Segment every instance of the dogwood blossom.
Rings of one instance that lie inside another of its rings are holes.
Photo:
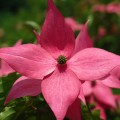
[[[106,5],[101,4],[95,5],[93,7],[93,12],[97,12],[108,13],[114,13],[120,15],[120,4],[111,3]]]
[[[85,42],[91,47],[91,42],[84,41],[84,40],[89,38],[85,33],[85,31],[80,33],[77,38],[75,44],[75,40],[73,32],[69,26],[66,23],[63,17],[53,3],[52,0],[48,0],[48,6],[46,18],[40,35],[37,34],[37,38],[40,45],[28,44],[12,47],[0,49],[0,57],[6,61],[13,69],[23,75],[23,77],[18,79],[14,84],[7,98],[5,103],[6,103],[13,99],[27,95],[33,96],[37,95],[42,92],[43,96],[54,113],[57,119],[58,120],[63,120],[66,114],[69,107],[75,102],[77,98],[81,98],[84,102],[84,98],[81,84],[81,80],[86,80],[91,81],[96,79],[100,79],[106,76],[116,67],[120,64],[120,58],[119,56],[101,49],[96,48],[86,48],[89,47],[83,44]],[[79,45],[81,44],[81,47],[76,46]],[[24,76],[27,77],[28,78],[24,78]]]
[[[1,59],[0,63],[1,61],[0,65],[1,63],[0,68],[0,77],[7,75],[16,71],[14,70],[10,67],[8,63]],[[20,40],[14,45],[17,46],[21,45],[21,42],[23,41]]]
[[[83,90],[84,94],[87,98],[90,103],[95,103],[96,105],[95,104],[95,109],[99,109],[100,111],[100,117],[105,120],[106,120],[106,116],[105,111],[107,109],[114,108],[115,110],[116,106],[115,97],[113,94],[111,89],[105,85],[103,84],[99,81],[95,81],[91,82],[85,82],[83,85]]]

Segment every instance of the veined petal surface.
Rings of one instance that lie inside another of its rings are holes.
[[[66,69],[61,69],[63,70],[57,70],[49,77],[42,81],[41,86],[42,92],[45,99],[50,107],[54,113],[57,119],[58,120],[63,120],[63,119],[65,116],[68,108],[77,98],[79,94],[80,90],[80,82],[75,74],[70,70]]]
[[[55,58],[56,58],[60,55],[65,55],[63,56],[69,57],[74,49],[75,43],[74,34],[72,30],[66,23],[63,16],[62,15],[58,10],[52,1],[53,0],[48,0],[48,8],[46,18],[43,26],[42,29],[40,36],[39,42],[41,46],[45,49]]]
[[[88,33],[88,28],[87,30],[88,24],[88,20],[82,28],[77,38],[76,39],[75,44],[75,48],[73,54],[74,54],[80,51],[81,50],[82,50],[86,48],[93,47],[93,45],[92,41],[89,36]]]
[[[54,58],[48,53],[43,49],[40,46],[32,44],[25,44],[23,45],[22,45],[14,47],[4,48],[0,49],[0,57],[4,60],[16,71],[25,76],[36,79],[43,79],[43,77],[49,74],[54,71],[56,66],[56,62]]]
[[[111,107],[115,108],[116,107],[115,98],[113,94],[111,89],[100,82],[97,81],[97,84],[94,88],[93,93],[96,99],[100,102]]]
[[[119,65],[120,65],[120,56],[114,54],[104,50],[96,48],[87,48],[85,49],[80,51],[76,54],[69,60],[67,62],[69,69],[70,69],[80,78],[78,79],[85,80],[94,80],[99,79],[106,76],[110,73],[112,69]]]
[[[25,96],[36,96],[41,93],[41,80],[37,79],[34,79],[28,78],[24,76],[23,76],[18,79],[16,81],[13,85],[11,90],[6,99],[5,104],[12,100],[16,98],[19,98]]]

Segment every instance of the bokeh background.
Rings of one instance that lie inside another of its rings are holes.
[[[95,47],[99,47],[120,55],[120,0],[54,0],[54,2],[65,18],[74,18],[78,23],[82,25],[83,24],[89,19],[89,27],[88,25],[89,34],[93,42]],[[11,46],[15,44],[19,39],[23,39],[23,43],[35,43],[36,41],[35,35],[33,34],[33,30],[40,32],[41,27],[44,21],[45,17],[46,10],[47,0],[0,0],[0,47]],[[1,78],[0,83],[1,87],[0,88],[0,112],[1,110],[3,116],[0,119],[1,120],[10,120],[14,118],[14,120],[46,120],[50,119],[50,118],[54,120],[54,115],[50,115],[51,111],[49,109],[46,113],[46,109],[43,108],[45,107],[49,108],[48,107],[40,95],[35,98],[30,98],[26,97],[10,103],[7,107],[3,105],[4,100],[12,85],[16,78],[20,77],[19,76],[18,74],[12,74],[7,77]],[[112,113],[108,111],[108,119],[111,120],[120,120],[120,118],[118,114]],[[34,106],[38,107],[38,112],[37,110],[35,111],[33,107],[32,109],[32,104],[34,104]],[[113,91],[115,94],[119,94],[119,90],[114,89]],[[77,30],[75,32],[74,30],[76,37],[79,32],[78,30]],[[39,109],[39,105],[44,106],[44,107]],[[48,118],[46,117],[49,116]]]

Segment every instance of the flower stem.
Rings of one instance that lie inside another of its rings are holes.
[[[87,108],[92,120],[94,120],[94,118],[92,114],[91,110],[88,103],[86,101],[86,104]]]

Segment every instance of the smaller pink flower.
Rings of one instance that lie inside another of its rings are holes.
[[[0,64],[0,77],[7,75],[14,72],[16,71],[14,70],[10,67],[8,63],[1,59],[0,62],[1,66]],[[17,46],[21,45],[22,40],[20,40],[13,46]]]
[[[103,4],[99,5],[94,5],[93,8],[93,12],[105,12],[106,10],[105,5],[101,5]]]
[[[120,65],[120,56],[114,54],[98,48],[93,48],[89,37],[87,31],[87,22],[83,27],[80,33],[76,39],[74,38],[74,34],[70,27],[66,23],[63,17],[54,4],[52,0],[48,0],[48,6],[46,18],[40,35],[36,34],[38,41],[40,45],[28,44],[22,45],[15,47],[6,48],[0,49],[0,57],[10,64],[11,67],[21,74],[28,78],[20,78],[16,81],[11,90],[7,98],[5,103],[7,103],[11,100],[17,98],[27,95],[30,96],[34,96],[42,93],[46,101],[54,113],[57,120],[63,120],[67,112],[69,113],[69,109],[72,104],[73,106],[78,98],[85,102],[84,98],[81,82],[86,80],[90,81],[94,80],[99,79],[99,80],[109,75],[114,68]],[[78,114],[78,120],[82,119]],[[78,111],[77,107],[74,108]],[[69,114],[66,115],[70,117]]]
[[[115,95],[115,99],[118,106],[120,109],[120,93],[119,95]]]
[[[105,117],[107,117],[106,114],[106,109],[103,104],[97,103],[96,102],[95,107],[93,110],[100,110],[100,118],[104,120],[108,119]]]
[[[88,99],[90,103],[94,103],[95,101],[96,107],[95,105],[95,109],[99,109],[100,111],[100,117],[105,120],[106,120],[105,110],[109,108],[114,109],[116,108],[116,104],[114,95],[112,94],[112,90],[108,87],[102,83],[100,82],[102,81],[98,81],[94,82],[95,81],[91,82],[86,82],[81,86],[83,86],[83,90],[84,94]]]
[[[100,27],[98,30],[98,34],[101,38],[102,37],[106,35],[106,29],[104,27]]]
[[[93,6],[93,12],[97,12],[108,13],[114,13],[120,15],[120,4],[117,4],[111,3],[107,5],[104,5],[100,4],[102,5],[97,5]]]
[[[109,87],[114,88],[120,88],[120,66],[116,66],[113,70],[111,70],[110,74],[107,76],[101,79],[100,80],[101,83]]]
[[[66,23],[71,27],[73,31],[81,30],[83,26],[83,24],[80,24],[77,22],[72,18],[68,17],[69,18],[65,18]]]
[[[108,4],[106,8],[106,11],[109,13],[113,13],[120,14],[120,4],[116,4],[110,3],[112,4]]]

